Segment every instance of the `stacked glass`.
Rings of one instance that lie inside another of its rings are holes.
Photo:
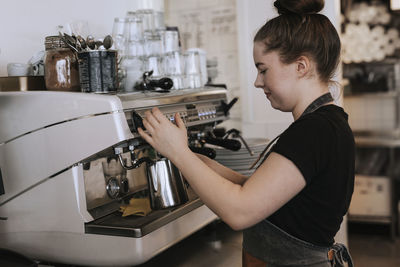
[[[162,12],[157,12],[146,8],[145,10],[129,11],[125,18],[114,18],[113,36],[115,43],[115,48],[119,53],[121,62],[120,67],[123,71],[123,80],[121,84],[122,90],[128,92],[134,91],[135,84],[141,82],[143,73],[148,70],[153,72],[151,78],[156,79],[164,77],[168,77],[172,79],[174,84],[173,89],[194,88],[202,87],[207,81],[202,80],[200,55],[198,51],[187,51],[184,55],[181,51],[179,43],[178,30],[167,30],[164,25],[164,17]]]

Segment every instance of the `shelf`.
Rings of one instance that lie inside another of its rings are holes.
[[[375,136],[355,136],[355,142],[357,146],[376,146],[392,148],[400,147],[400,138],[389,137]]]
[[[352,222],[360,222],[371,223],[386,224],[390,224],[392,223],[392,219],[391,216],[376,216],[358,215],[354,215],[348,214],[348,220]]]

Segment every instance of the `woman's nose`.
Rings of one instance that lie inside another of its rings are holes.
[[[256,80],[255,78],[254,86],[257,88],[263,88],[264,83],[263,82],[263,81],[260,76],[261,75],[257,75]]]

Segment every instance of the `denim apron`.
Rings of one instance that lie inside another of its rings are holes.
[[[346,247],[342,244],[337,243],[330,247],[323,247],[315,245],[295,237],[284,231],[270,222],[266,218],[264,220],[253,226],[243,231],[243,248],[244,252],[257,259],[258,266],[278,267],[279,266],[309,266],[320,267],[345,266],[345,262],[351,267],[353,266],[351,257]],[[333,101],[332,96],[328,93],[319,97],[308,106],[301,116],[312,112],[327,103]],[[265,154],[264,161],[267,157],[271,150],[272,145],[276,143],[279,136],[271,141],[258,159],[262,158]]]

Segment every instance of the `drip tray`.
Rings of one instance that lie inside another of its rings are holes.
[[[108,215],[91,222],[85,224],[85,232],[89,234],[95,234],[130,237],[139,238],[153,231],[184,215],[197,208],[203,205],[202,201],[198,198],[177,207],[168,209],[153,211],[146,216],[142,217],[136,216],[132,216],[122,217],[120,212],[116,211]]]

